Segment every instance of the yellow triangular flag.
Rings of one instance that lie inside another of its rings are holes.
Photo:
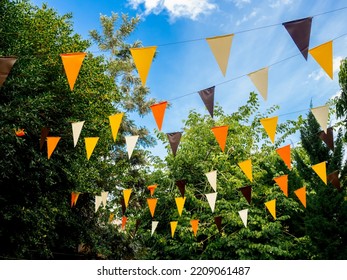
[[[179,197],[175,198],[175,199],[179,215],[180,216],[181,216],[183,209],[185,203],[186,197]]]
[[[327,134],[327,125],[329,113],[329,107],[326,105],[317,107],[311,109],[311,111],[317,121],[326,134]]]
[[[199,223],[199,220],[191,220],[190,223],[191,224],[194,236],[196,237]]]
[[[120,113],[110,116],[109,117],[110,124],[112,133],[113,140],[116,141],[117,136],[120,125],[123,117],[124,113]]]
[[[249,74],[248,75],[259,92],[266,102],[267,98],[268,90],[268,67],[267,67],[251,73]]]
[[[265,205],[275,220],[276,218],[276,199],[273,199],[273,200],[266,202]]]
[[[242,162],[238,163],[239,166],[251,182],[252,182],[253,178],[252,177],[252,164],[251,159],[247,159],[249,160],[246,160]]]
[[[223,74],[224,77],[226,74],[229,58],[232,41],[234,34],[228,34],[228,35],[212,37],[210,38],[206,38],[207,43],[208,43],[213,54],[219,66],[219,67]]]
[[[177,224],[179,222],[175,221],[171,221],[170,223],[171,231],[171,235],[173,239],[176,230]]]
[[[143,86],[145,86],[147,77],[149,72],[154,55],[156,50],[156,46],[152,46],[150,47],[134,48],[130,48],[130,51],[141,80]]]
[[[85,144],[87,156],[88,161],[89,160],[92,154],[99,139],[99,137],[86,137],[85,140]]]
[[[114,213],[110,213],[109,218],[109,223],[111,223],[113,221],[115,213],[114,215]]]
[[[334,41],[330,41],[328,42],[323,44],[309,50],[309,52],[313,57],[316,61],[323,69],[329,76],[332,80],[333,78],[333,46],[332,42]]]
[[[48,158],[49,160],[51,156],[57,145],[61,138],[62,137],[47,137],[47,152]]]
[[[322,180],[327,186],[327,179],[326,166],[326,162],[324,162],[326,161],[322,162],[312,166],[312,168]]]
[[[260,121],[268,135],[272,143],[274,143],[275,139],[276,129],[278,120],[278,116],[274,116],[276,117],[266,118],[260,119]]]
[[[127,209],[128,205],[128,204],[132,190],[133,189],[124,189],[123,192],[124,202]]]
[[[78,77],[81,66],[86,55],[86,53],[82,52],[78,52],[76,53],[62,54],[60,55],[64,66],[64,68],[68,81],[71,91],[74,89],[74,85]]]

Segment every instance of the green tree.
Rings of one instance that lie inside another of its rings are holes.
[[[341,90],[341,94],[337,97],[335,98],[336,104],[336,114],[338,118],[341,118],[344,124],[345,128],[347,124],[347,76],[347,60],[343,59],[341,62],[340,68],[338,76],[339,76],[339,82]],[[344,136],[345,140],[347,139],[346,135],[346,131]]]

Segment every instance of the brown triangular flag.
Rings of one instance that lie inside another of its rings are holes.
[[[47,135],[48,137],[49,131],[50,129],[45,127],[44,128],[43,127],[41,131],[40,144],[40,150],[42,150],[43,146],[46,141]]]
[[[328,180],[337,190],[342,191],[340,183],[338,176],[339,175],[339,171],[337,170],[327,175],[327,178]]]
[[[138,219],[136,221],[134,235],[135,235],[141,223],[141,221],[142,220]]]
[[[182,134],[181,132],[174,132],[172,133],[167,133],[167,135],[172,151],[174,156],[176,156],[177,149],[180,142],[180,141]]]
[[[330,127],[327,129],[327,133],[326,133],[323,131],[322,130],[319,134],[320,139],[325,142],[329,149],[332,149],[330,150],[334,151],[334,144],[333,133],[333,129],[334,128]]]
[[[252,187],[250,186],[245,186],[238,189],[242,192],[242,193],[244,197],[245,197],[249,204],[251,203],[251,201]]]
[[[211,116],[213,118],[214,100],[214,98],[215,86],[208,88],[200,91],[198,92],[205,105]]]
[[[215,223],[220,233],[221,233],[222,227],[222,217],[220,216],[218,216],[214,218]]]
[[[124,216],[126,209],[125,201],[123,195],[120,200],[121,205],[122,209],[122,215]]]
[[[292,38],[294,42],[306,60],[307,60],[309,47],[310,35],[311,31],[312,17],[309,17],[301,19],[283,23],[284,26]]]
[[[17,59],[15,56],[1,56],[0,59],[0,87],[2,86],[9,74],[11,70]]]
[[[176,184],[179,189],[182,196],[183,198],[185,193],[185,189],[186,181],[184,180],[179,180],[175,182],[177,183]]]

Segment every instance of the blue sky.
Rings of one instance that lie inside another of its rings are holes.
[[[46,3],[62,14],[72,11],[75,31],[85,38],[89,38],[88,30],[100,28],[99,14],[110,15],[112,11],[119,13],[127,13],[132,16],[141,15],[141,22],[130,40],[141,40],[144,46],[158,46],[158,55],[151,68],[146,84],[151,90],[151,96],[161,100],[168,100],[234,79],[234,80],[216,87],[215,102],[222,106],[226,113],[231,113],[246,102],[250,91],[257,91],[247,74],[300,53],[298,49],[281,23],[306,17],[323,14],[313,17],[310,44],[310,48],[314,47],[336,38],[346,33],[347,9],[330,13],[322,14],[339,8],[347,7],[346,1],[274,0],[123,0],[32,0],[34,4]],[[312,98],[314,107],[322,105],[339,92],[339,87],[337,73],[341,59],[347,56],[347,35],[333,41],[334,59],[334,80],[330,79],[310,55],[307,61],[300,55],[270,67],[269,74],[268,100],[264,101],[260,96],[261,110],[265,110],[273,105],[280,105],[280,110],[274,115],[281,115],[307,109]],[[208,114],[197,92],[171,102],[172,106],[166,113],[163,125],[163,132],[182,131],[183,122],[190,110],[195,109],[199,112]],[[237,32],[234,37],[230,55],[228,69],[224,78],[204,38]],[[142,118],[136,118],[140,125],[145,126],[152,132],[156,126],[152,114]],[[299,112],[280,117],[279,122],[283,122],[286,118],[297,119]],[[160,144],[152,151],[158,155],[164,155],[164,148]],[[184,43],[163,45],[169,43],[183,42],[195,39],[203,39]],[[253,31],[238,33],[238,32],[255,28]],[[275,25],[267,28],[259,28],[270,25]],[[306,116],[306,111],[299,113]],[[299,139],[291,139],[295,142]]]

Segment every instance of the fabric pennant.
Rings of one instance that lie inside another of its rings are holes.
[[[248,78],[250,78],[257,89],[265,101],[267,100],[268,90],[268,67],[266,67],[251,73],[247,75],[250,77]]]
[[[248,213],[249,209],[243,209],[245,210],[241,210],[238,212],[241,219],[245,227],[247,227],[248,217]]]
[[[327,133],[326,133],[323,131],[322,130],[319,134],[320,139],[325,142],[325,143],[330,150],[334,151],[334,144],[333,133],[333,129],[334,128],[331,127],[327,128]]]
[[[199,221],[200,220],[194,219],[196,220],[191,220],[190,223],[191,224],[194,236],[196,237],[198,229]]]
[[[45,127],[41,129],[40,145],[40,149],[41,151],[43,147],[47,137],[49,135],[49,131],[50,129]]]
[[[74,147],[76,147],[79,137],[83,127],[85,121],[80,121],[82,122],[78,122],[72,123],[72,127],[73,137]]]
[[[130,51],[134,61],[136,67],[143,86],[145,86],[147,78],[152,62],[157,47],[155,46],[149,46],[151,47],[131,48],[130,47]]]
[[[242,171],[244,172],[247,177],[251,182],[253,181],[252,174],[252,164],[251,159],[249,159],[242,162],[239,162],[238,164]]]
[[[0,56],[0,87],[1,87],[7,78],[11,70],[17,59],[17,57],[13,56]]]
[[[216,60],[223,75],[224,77],[226,74],[230,53],[230,51],[234,34],[228,34],[228,35],[206,38],[206,40]]]
[[[114,219],[115,214],[114,213],[110,213],[109,218],[109,223],[111,223]]]
[[[309,45],[311,29],[312,21],[312,17],[308,17],[306,18],[300,19],[283,23],[284,26],[290,35],[296,45],[306,60],[307,60],[308,54]]]
[[[215,223],[219,232],[221,233],[222,229],[222,216],[218,216],[214,218]]]
[[[122,215],[124,215],[127,207],[126,207],[124,199],[124,196],[120,198],[120,202],[122,211]]]
[[[158,103],[150,106],[151,109],[159,131],[161,131],[166,108],[168,103],[167,101],[163,101],[165,102]]]
[[[106,208],[108,193],[107,191],[103,191],[102,193],[101,191],[101,197],[102,203],[104,208]]]
[[[327,105],[322,106],[316,107],[311,109],[311,111],[319,125],[320,125],[324,132],[327,133],[327,125],[329,113],[329,106]]]
[[[303,187],[294,191],[295,194],[298,198],[305,208],[306,208],[306,187]]]
[[[252,187],[250,186],[246,186],[239,188],[239,189],[243,195],[246,199],[249,204],[251,204],[252,191]]]
[[[260,121],[268,135],[272,143],[274,144],[276,132],[276,129],[278,120],[278,116],[274,116],[276,117],[266,118],[260,119]]]
[[[87,158],[89,160],[92,154],[99,139],[99,137],[86,137],[85,139],[85,143]]]
[[[51,156],[57,145],[61,138],[62,137],[48,137],[46,138],[47,140],[47,152],[48,158],[49,160]]]
[[[109,115],[109,120],[111,128],[112,136],[114,141],[116,141],[117,136],[123,116],[124,116],[124,113],[117,113],[117,114],[110,116]]]
[[[217,191],[217,171],[215,170],[207,173],[205,173],[205,175],[207,178],[209,183],[215,192]]]
[[[338,175],[339,175],[339,171],[337,170],[333,172],[329,174],[328,174],[327,178],[328,180],[337,190],[342,191],[340,181]]]
[[[157,227],[159,222],[157,221],[152,221],[151,236],[153,235]]]
[[[18,129],[16,130],[15,131],[15,135],[18,137],[24,137],[26,134],[24,129]]]
[[[80,194],[79,192],[72,192],[71,195],[71,207],[76,206],[77,201]]]
[[[126,216],[122,216],[122,225],[121,226],[122,230],[125,230],[126,222],[127,224],[127,217]]]
[[[314,48],[309,50],[309,52],[316,61],[323,69],[332,80],[333,78],[333,41],[328,41],[330,42],[325,43]]]
[[[212,213],[213,213],[215,209],[215,205],[217,196],[218,193],[216,191],[215,193],[211,193],[205,194],[210,207],[212,211]]]
[[[228,126],[221,126],[217,127],[214,127],[211,129],[214,134],[217,141],[222,151],[224,152],[227,138],[228,130]]]
[[[324,160],[323,162],[313,165],[312,168],[316,173],[322,180],[327,186],[327,178],[326,167],[326,163]]]
[[[179,145],[182,134],[181,132],[175,132],[171,133],[167,133],[167,135],[172,151],[174,156],[176,156],[177,148],[178,150],[178,145]]]
[[[180,217],[182,214],[182,213],[184,206],[186,198],[187,197],[177,197],[175,198],[177,209]]]
[[[273,200],[266,202],[265,205],[269,211],[271,215],[272,215],[275,220],[276,220],[276,199],[273,199]]]
[[[102,197],[100,196],[95,196],[95,211],[96,213],[99,208],[102,202]]]
[[[134,136],[125,136],[125,139],[127,148],[128,158],[130,159],[137,142],[139,137],[140,136],[136,135]]]
[[[283,175],[281,176],[275,177],[274,180],[283,192],[286,197],[288,197],[288,175]]]
[[[207,109],[213,119],[214,104],[214,100],[215,86],[214,86],[203,90],[201,90],[198,92]]]
[[[290,171],[291,169],[291,149],[290,145],[287,145],[276,149],[276,151],[288,168]]]
[[[184,180],[180,180],[176,181],[176,186],[178,187],[182,197],[184,197],[185,193],[185,189],[186,181]]]
[[[171,235],[173,239],[177,226],[178,222],[176,221],[171,221],[170,223],[171,231]]]
[[[74,89],[74,86],[78,76],[84,59],[86,55],[86,53],[82,52],[78,52],[74,53],[60,54],[63,64],[64,68],[67,78],[71,91]]]
[[[151,185],[147,187],[150,192],[151,196],[153,196],[156,188],[157,188],[157,185],[155,184],[153,185]]]
[[[123,195],[124,199],[125,207],[128,208],[128,206],[130,198],[132,191],[132,189],[124,189],[123,191]]]
[[[154,215],[158,199],[156,198],[147,198],[147,203],[152,217],[153,219]]]

